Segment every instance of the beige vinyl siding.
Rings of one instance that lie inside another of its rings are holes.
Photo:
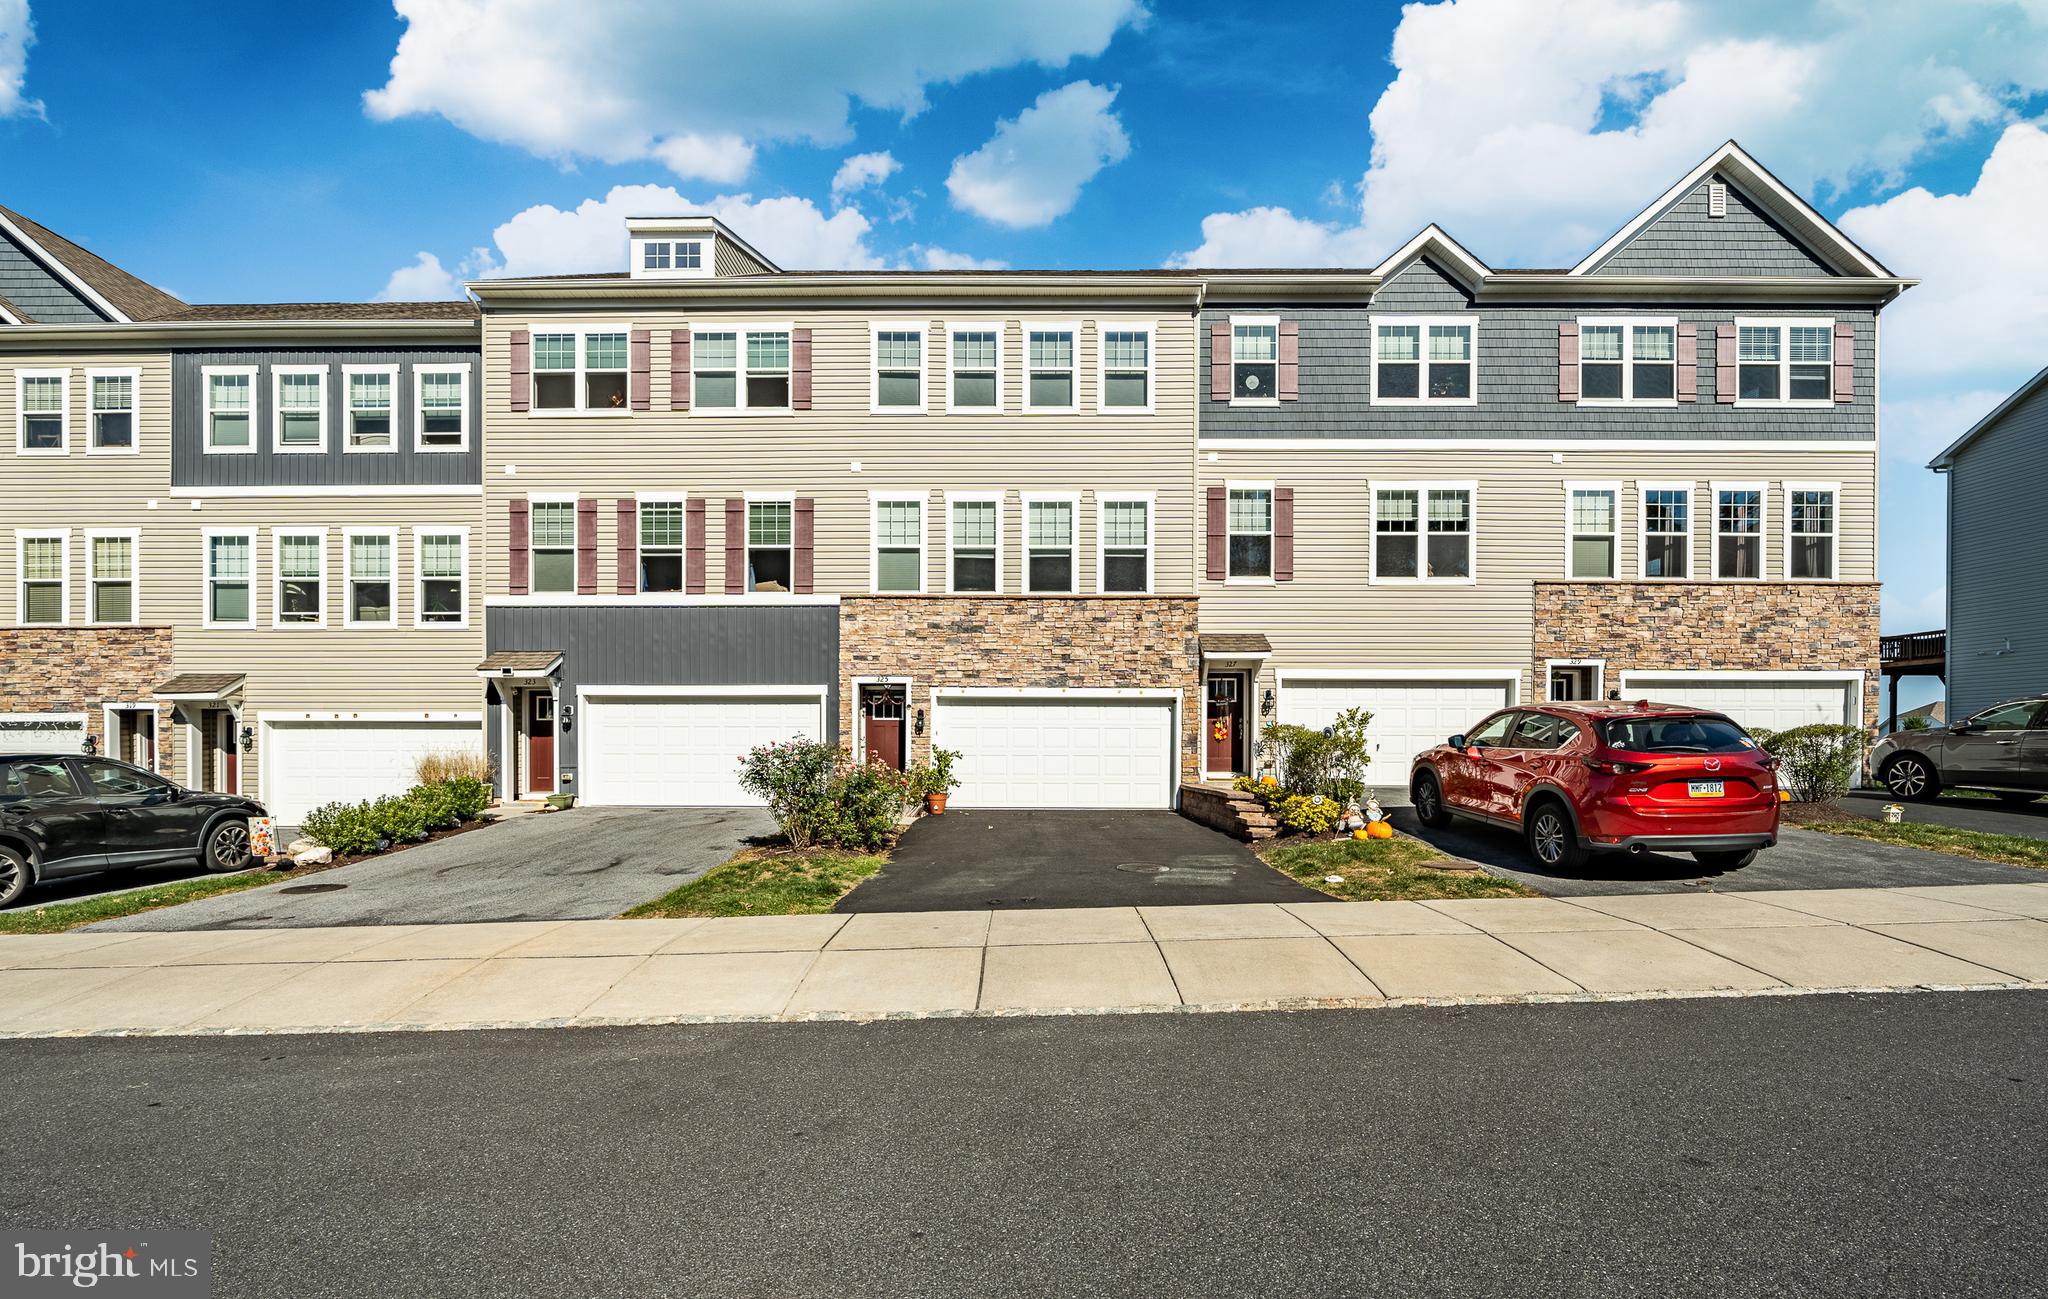
[[[1096,590],[1097,496],[1102,493],[1153,493],[1154,593],[1191,595],[1195,536],[1193,481],[1194,321],[1184,308],[1092,314],[1072,310],[1030,313],[963,305],[944,313],[900,309],[790,316],[769,311],[581,314],[556,318],[489,317],[484,342],[489,583],[493,594],[506,592],[507,501],[521,496],[571,493],[598,500],[598,593],[617,592],[616,502],[637,494],[679,493],[706,500],[706,592],[723,591],[724,500],[749,494],[807,496],[815,500],[815,593],[870,591],[870,494],[899,492],[924,497],[928,592],[945,591],[945,492],[1004,492],[1004,593],[1021,590],[1021,493],[1076,494],[1079,591]],[[687,320],[700,329],[727,324],[786,324],[813,329],[813,409],[755,416],[670,410],[670,337]],[[592,416],[509,410],[509,332],[515,328],[544,329],[551,325],[606,325],[652,329],[652,410]],[[946,414],[946,321],[1003,321],[1002,414]],[[870,320],[926,320],[926,414],[871,412]],[[1154,326],[1153,414],[1096,413],[1099,328],[1137,322]],[[1023,320],[1077,324],[1077,412],[1023,414]]]

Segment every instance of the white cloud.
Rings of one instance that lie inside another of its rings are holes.
[[[997,270],[1006,269],[1009,263],[999,259],[981,258],[935,246],[923,246],[913,245],[909,251],[923,269],[938,271]]]
[[[1109,110],[1118,91],[1083,80],[1046,92],[1016,118],[999,121],[994,136],[978,149],[955,159],[946,183],[954,205],[1011,228],[1044,226],[1070,210],[1077,201],[1081,187],[1107,165],[1123,160],[1131,146],[1118,118]]]
[[[24,94],[28,48],[35,41],[28,0],[0,0],[0,118],[19,116],[43,117],[45,108],[40,101],[28,98]]]
[[[857,154],[847,157],[837,170],[831,183],[831,197],[835,206],[844,203],[848,197],[866,188],[880,185],[901,169],[901,164],[887,151]]]
[[[1216,268],[1252,266],[1271,267],[1368,267],[1378,264],[1389,250],[1373,248],[1362,228],[1300,218],[1281,207],[1260,207],[1237,212],[1211,214],[1202,220],[1203,241],[1198,247],[1169,257],[1170,266]]]
[[[405,26],[385,86],[365,93],[365,109],[376,119],[438,114],[471,134],[565,161],[592,157],[612,164],[652,158],[684,176],[731,184],[744,177],[759,145],[787,140],[830,146],[850,139],[849,114],[854,103],[912,116],[926,108],[926,89],[978,73],[1027,63],[1056,69],[1074,58],[1100,55],[1118,30],[1146,18],[1140,0],[1038,0],[1030,6],[965,6],[954,0],[889,0],[861,5],[802,0],[757,0],[745,5],[685,5],[666,0],[585,0],[569,15],[556,0],[396,0]]]
[[[410,302],[448,300],[462,297],[462,290],[456,272],[444,266],[436,255],[427,251],[420,251],[414,262],[393,272],[374,300],[381,301]]]

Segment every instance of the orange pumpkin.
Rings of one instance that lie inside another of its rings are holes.
[[[1368,825],[1365,832],[1368,837],[1375,839],[1389,839],[1393,838],[1393,832],[1389,823],[1385,821],[1375,821]]]

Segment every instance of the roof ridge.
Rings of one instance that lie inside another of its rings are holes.
[[[148,320],[185,307],[183,300],[143,280],[71,240],[9,208],[0,205],[0,214],[27,235],[45,254],[120,312],[135,321]]]

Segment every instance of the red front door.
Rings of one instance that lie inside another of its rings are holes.
[[[221,737],[219,742],[223,756],[221,792],[239,793],[239,747],[235,714],[223,710],[219,715]]]
[[[904,766],[903,722],[906,709],[905,688],[899,687],[864,687],[862,698],[863,728],[866,760],[900,771]]]
[[[528,691],[526,697],[526,765],[528,790],[537,793],[552,793],[555,787],[555,730],[554,701],[550,692]]]
[[[1245,769],[1240,760],[1242,717],[1242,677],[1237,675],[1219,675],[1208,678],[1207,689],[1205,769],[1210,772],[1241,774]]]

